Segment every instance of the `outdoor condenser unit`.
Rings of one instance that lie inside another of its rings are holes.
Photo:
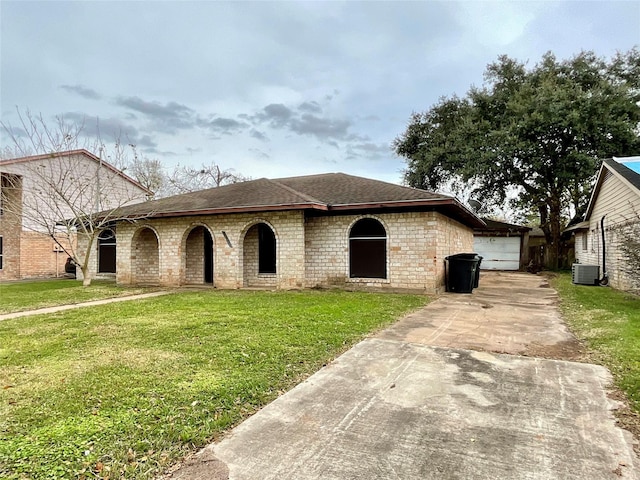
[[[572,266],[572,280],[573,284],[592,285],[598,285],[599,281],[599,265],[591,265],[574,263]]]

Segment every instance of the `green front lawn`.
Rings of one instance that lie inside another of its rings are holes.
[[[616,385],[625,392],[634,410],[640,413],[640,297],[604,287],[572,285],[570,274],[561,274],[551,279],[551,283],[561,296],[561,310],[571,329],[577,337],[585,342],[594,355],[594,359],[608,367],[614,376]]]
[[[83,287],[81,281],[69,279],[55,279],[43,281],[8,283],[0,283],[0,314],[22,311],[54,306],[79,303],[89,301],[136,294],[152,290],[147,288],[139,288],[119,287],[113,281],[93,280],[90,287]]]
[[[370,332],[387,325],[402,314],[426,303],[425,296],[315,291],[293,292],[204,291],[172,294],[151,299],[112,304],[0,322],[0,478],[16,479],[93,478],[150,478],[171,463],[206,444],[309,375]]]

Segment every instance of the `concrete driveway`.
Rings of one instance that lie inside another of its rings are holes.
[[[616,404],[606,396],[611,377],[605,368],[589,364],[521,356],[536,355],[580,354],[579,346],[561,323],[556,306],[556,295],[543,278],[526,274],[491,273],[482,276],[480,288],[470,295],[448,294],[377,335],[364,341],[238,426],[223,440],[204,449],[168,477],[174,479],[480,479],[601,479],[640,478],[640,470],[629,433],[616,427],[612,411]]]

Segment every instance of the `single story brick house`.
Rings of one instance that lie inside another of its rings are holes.
[[[257,287],[288,289],[326,287],[390,289],[435,293],[444,287],[444,258],[450,254],[473,251],[473,229],[485,226],[483,221],[453,197],[341,173],[275,179],[258,179],[137,204],[123,208],[109,236],[117,251],[117,268],[116,279],[119,284],[158,284],[168,286],[207,284],[226,289]],[[96,257],[90,264],[99,266],[100,244],[91,250]]]

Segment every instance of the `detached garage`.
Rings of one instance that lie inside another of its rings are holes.
[[[531,228],[523,226],[510,224],[496,221],[484,218],[487,228],[474,230],[474,251],[482,257],[481,270],[507,270],[516,271],[526,266],[528,261],[527,256],[527,249],[528,235]]]

